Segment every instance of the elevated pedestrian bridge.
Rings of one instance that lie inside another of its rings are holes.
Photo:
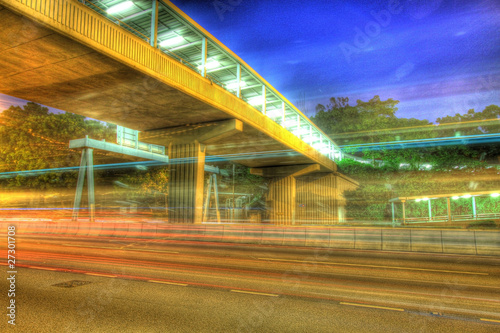
[[[173,128],[190,124],[207,124],[229,119],[237,119],[243,123],[242,130],[225,137],[223,142],[208,148],[209,154],[230,156],[237,160],[237,153],[290,151],[289,157],[279,156],[279,161],[272,156],[241,160],[241,163],[252,167],[286,164],[318,163],[327,170],[335,171],[334,161],[341,158],[340,149],[303,114],[240,58],[171,3],[167,1],[131,1],[21,0],[1,0],[0,5],[6,6],[0,15],[1,40],[0,91],[5,94],[29,100],[56,108],[116,124],[143,132],[141,140],[148,142],[146,131],[165,128]]]
[[[343,157],[339,147],[291,103],[241,59],[169,1],[133,1],[111,0],[93,1],[61,0],[0,0],[0,92],[5,94],[140,131],[140,140],[147,143],[167,146],[169,158],[197,157],[198,162],[178,168],[171,176],[173,198],[178,196],[180,201],[172,202],[173,206],[192,207],[194,215],[201,216],[197,209],[203,205],[197,186],[203,188],[203,167],[205,154],[221,156],[252,168],[254,173],[275,177],[287,176],[276,167],[285,167],[285,173],[293,177],[313,172],[330,173],[336,177],[336,162]],[[291,218],[296,214],[292,211],[278,215]],[[185,184],[186,177],[194,177],[189,186]],[[289,202],[295,202],[294,194],[290,193]],[[194,189],[187,191],[186,186]]]

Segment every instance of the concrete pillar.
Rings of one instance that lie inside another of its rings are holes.
[[[170,166],[168,202],[169,212],[169,222],[184,223],[202,223],[202,217],[203,205],[204,183],[205,146],[196,141],[195,143],[169,145],[169,157],[172,162]]]
[[[169,147],[170,171],[169,178],[168,209],[169,222],[186,223],[202,223],[203,215],[204,181],[205,158],[207,153],[205,146],[222,142],[228,137],[243,132],[243,123],[235,118],[211,123],[193,124],[171,128],[152,130],[139,133],[139,141],[162,145]]]
[[[317,223],[332,224],[338,221],[340,194],[344,186],[340,189],[338,180],[339,175],[329,172],[320,172],[320,166],[316,164],[311,165],[304,165],[277,167],[261,168],[252,168],[250,173],[262,176],[272,178],[270,183],[267,198],[270,222],[282,225],[289,225],[309,223]],[[358,185],[353,183],[354,188]]]
[[[273,179],[269,187],[268,200],[270,207],[268,207],[270,215],[270,220],[274,223],[284,225],[295,224],[296,212],[296,179],[292,175],[287,177]]]

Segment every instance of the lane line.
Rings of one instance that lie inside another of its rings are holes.
[[[33,266],[28,266],[25,268],[40,269],[45,270],[56,271],[57,269],[43,267]]]
[[[364,304],[357,303],[341,302],[338,304],[345,305],[361,307],[372,308],[388,310],[395,311],[404,312],[405,310],[401,308],[396,308],[380,306]]]
[[[481,321],[490,322],[496,323],[500,323],[500,320],[489,319],[485,318],[480,318]]]
[[[158,250],[145,249],[141,249],[129,248],[129,250],[132,250],[142,252],[159,252],[163,253],[178,254],[179,252],[174,251]]]
[[[118,276],[114,275],[110,275],[95,273],[85,273],[83,274],[89,275],[103,277],[110,277],[114,278]]]
[[[420,268],[403,267],[395,266],[372,265],[360,264],[339,263],[333,262],[310,261],[304,260],[283,259],[271,258],[257,258],[260,260],[280,261],[287,262],[296,262],[316,264],[332,265],[347,266],[360,267],[379,268],[383,268],[403,270],[427,271],[432,272],[451,273],[455,273],[473,275],[489,275],[489,273],[475,272],[461,271],[443,270]]]
[[[240,293],[251,294],[265,296],[273,297],[277,297],[280,295],[274,294],[265,293],[259,292],[255,292],[243,290],[233,289],[231,289],[230,292],[235,292]]]
[[[157,283],[172,285],[181,286],[188,286],[188,284],[179,283],[163,281],[155,280],[148,280],[148,282]]]

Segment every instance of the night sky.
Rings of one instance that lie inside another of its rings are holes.
[[[433,122],[438,117],[467,112],[471,107],[480,112],[489,104],[500,104],[500,2],[496,0],[462,1],[446,0],[325,1],[229,0],[213,1],[173,0],[172,2],[242,58],[287,98],[299,107],[305,98],[305,113],[312,115],[318,103],[327,104],[330,97],[349,97],[352,105],[358,99],[367,100],[378,94],[383,99],[392,98],[400,101],[397,117],[428,119]]]
[[[463,1],[447,0],[325,1],[269,0],[173,0],[172,2],[243,59],[280,92],[308,115],[312,115],[317,104],[328,104],[329,97],[349,97],[353,106],[357,99],[367,100],[378,94],[383,99],[392,98],[400,101],[397,117],[427,119],[434,122],[438,117],[463,113],[472,108],[478,111],[491,104],[500,105],[500,2],[496,0]],[[11,105],[10,101],[3,101],[0,94],[0,107]]]

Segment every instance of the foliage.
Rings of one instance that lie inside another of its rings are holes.
[[[144,196],[150,195],[156,193],[168,194],[168,190],[169,168],[166,166],[161,166],[145,171],[136,171],[132,173],[127,173],[126,175],[122,176],[121,181],[134,187],[135,192],[139,195]]]
[[[49,113],[49,109],[29,101],[24,107],[12,106],[0,114],[0,172],[46,169],[75,166],[79,165],[81,151],[77,150],[70,150],[68,146],[69,140],[82,138],[88,135],[95,139],[113,140],[115,134],[114,125],[105,125],[98,121],[86,119],[85,117],[69,113]],[[74,185],[76,173],[47,173],[34,177],[27,177],[19,176],[2,180],[7,186],[20,187],[45,188]]]
[[[349,218],[361,219],[388,220],[392,214],[389,199],[398,197],[421,196],[429,196],[447,193],[464,193],[470,191],[483,191],[496,190],[500,188],[500,170],[495,167],[490,167],[483,165],[459,169],[455,168],[444,168],[440,170],[418,170],[394,168],[390,165],[378,167],[346,159],[338,163],[339,172],[345,174],[359,182],[361,186],[356,190],[343,193],[347,200],[347,214]],[[478,212],[491,213],[500,211],[500,200],[487,197],[477,197],[476,202]],[[428,213],[428,207],[426,202],[409,202],[406,207],[407,217],[425,217]],[[452,209],[456,215],[462,215],[471,214],[472,209],[467,200],[457,201],[452,201]],[[446,200],[432,200],[433,216],[446,215],[447,205]]]
[[[496,105],[489,105],[481,112],[477,112],[473,109],[468,110],[468,112],[462,115],[457,113],[455,116],[448,116],[440,118],[437,118],[437,124],[442,125],[451,124],[456,125],[450,129],[450,126],[442,126],[448,128],[440,133],[443,136],[472,135],[492,133],[500,133],[500,123],[497,118],[500,118],[500,107]]]
[[[314,123],[332,138],[336,142],[343,145],[350,144],[381,142],[415,138],[420,132],[414,130],[430,124],[427,120],[419,120],[414,118],[408,119],[396,117],[397,107],[399,101],[391,99],[384,101],[380,100],[380,96],[375,96],[367,102],[358,99],[355,106],[349,106],[349,98],[331,98],[330,103],[326,106],[319,104],[316,108],[316,113],[311,119]],[[409,127],[413,128],[412,132],[404,129]]]
[[[247,193],[251,196],[248,203],[247,201],[246,208],[253,209],[264,209],[266,205],[265,200],[265,196],[267,192],[267,180],[260,176],[251,174],[249,168],[245,166],[237,164],[228,163],[223,166],[224,170],[230,175],[230,179],[225,179],[225,186],[232,186],[233,178],[233,169],[234,171],[234,183],[240,193]]]
[[[487,220],[485,221],[475,221],[470,223],[467,227],[469,229],[480,228],[484,228],[493,229],[498,227],[496,223],[492,220]]]

